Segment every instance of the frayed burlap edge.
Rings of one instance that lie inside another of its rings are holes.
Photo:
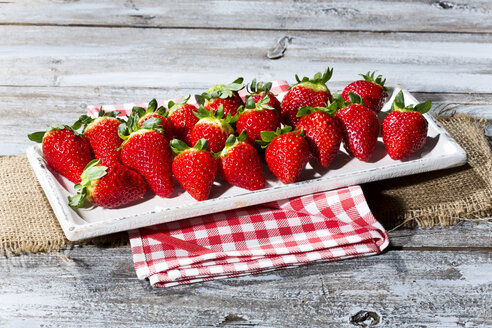
[[[402,228],[412,228],[416,226],[422,227],[443,226],[449,226],[461,224],[466,221],[476,224],[481,222],[492,223],[492,200],[492,193],[488,192],[484,192],[465,199],[463,201],[470,201],[470,205],[450,203],[444,203],[420,209],[409,209],[406,213],[402,214],[397,212],[388,212],[385,216],[393,218],[396,225],[385,224],[387,228],[392,231]],[[477,201],[482,201],[488,197],[489,201],[484,202],[481,207],[476,208]]]

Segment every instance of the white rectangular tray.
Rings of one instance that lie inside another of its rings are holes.
[[[168,222],[267,202],[374,181],[463,165],[467,160],[466,153],[431,115],[425,114],[428,124],[428,138],[424,148],[405,161],[394,161],[387,154],[380,136],[371,162],[362,162],[348,155],[343,147],[328,169],[313,168],[309,163],[299,182],[287,185],[281,183],[264,167],[267,185],[265,189],[254,192],[231,186],[219,179],[214,185],[209,199],[200,203],[190,196],[175,182],[175,191],[171,198],[162,198],[149,194],[140,201],[129,206],[116,209],[106,209],[99,207],[85,208],[74,210],[67,205],[67,196],[73,193],[73,184],[49,168],[43,158],[40,145],[33,145],[27,149],[27,156],[42,187],[67,238],[72,241]],[[406,104],[418,103],[412,95],[404,90]],[[392,96],[383,109],[388,110],[399,88],[395,88]]]

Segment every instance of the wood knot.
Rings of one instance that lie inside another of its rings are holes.
[[[449,10],[449,9],[466,10],[474,10],[478,9],[478,8],[470,6],[467,4],[458,3],[454,3],[449,1],[439,1],[434,3],[431,5],[440,9]]]
[[[440,1],[437,3],[436,4],[443,9],[451,9],[455,7],[455,4],[451,2],[445,1]]]
[[[244,322],[248,321],[248,320],[238,315],[234,314],[229,314],[219,322],[218,326],[223,326],[231,324],[235,324],[238,322]]]
[[[362,310],[355,314],[350,317],[350,323],[356,326],[365,327],[371,327],[376,325],[380,323],[380,316],[375,312]]]
[[[267,57],[270,59],[277,59],[283,57],[288,45],[292,40],[292,37],[286,35],[279,39],[273,49],[269,50],[267,53]]]

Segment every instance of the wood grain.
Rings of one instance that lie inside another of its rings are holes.
[[[437,249],[475,249],[475,250],[488,248],[492,251],[492,244],[491,231],[492,227],[491,223],[474,224],[466,222],[457,226],[424,228],[408,229],[402,229],[389,232],[391,249],[424,249],[428,250]]]
[[[135,0],[118,2],[112,1],[56,1],[37,0],[26,2],[1,2],[0,7],[0,23],[5,24],[15,24],[126,27],[162,28],[208,28],[255,29],[345,31],[367,31],[464,32],[492,32],[492,1],[409,1],[326,1],[322,2],[313,0],[293,1],[258,0],[254,1],[215,1],[199,2],[191,0],[181,1],[164,1],[160,2]]]
[[[487,308],[491,282],[487,272],[491,272],[490,251],[391,251],[379,256],[321,264],[234,279],[223,280],[166,289],[151,289],[147,282],[136,279],[129,248],[107,249],[85,247],[50,255],[43,254],[0,259],[0,279],[10,283],[0,285],[0,325],[49,326],[59,327],[84,325],[95,326],[107,326],[120,325],[141,327],[154,326],[176,327],[181,326],[259,326],[263,327],[350,326],[351,317],[360,311],[374,312],[383,327],[420,326],[433,327],[452,326],[486,326],[492,324]]]
[[[293,38],[282,59],[274,60],[267,59],[266,54],[284,34],[276,31],[212,30],[167,29],[163,30],[126,28],[113,29],[85,27],[0,26],[0,86],[67,86],[177,88],[204,88],[216,83],[229,82],[242,75],[248,82],[254,77],[261,79],[285,79],[293,83],[295,73],[310,76],[330,65],[335,68],[331,87],[340,88],[358,77],[358,73],[377,70],[385,76],[389,84],[399,84],[410,91],[431,92],[488,93],[492,84],[490,70],[492,59],[492,35],[457,34],[373,33],[355,32],[351,33],[293,32],[288,34]]]

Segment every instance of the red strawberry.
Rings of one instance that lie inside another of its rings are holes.
[[[116,163],[110,167],[103,166],[98,158],[88,163],[81,176],[81,182],[75,185],[76,195],[69,197],[69,205],[73,207],[82,207],[86,198],[96,205],[106,208],[116,208],[130,203],[143,197],[147,189],[147,185],[144,179],[136,172],[120,164]]]
[[[257,103],[264,98],[265,92],[270,100],[266,104],[274,109],[281,116],[281,105],[279,101],[274,94],[270,91],[272,86],[272,82],[265,83],[261,82],[257,82],[254,78],[248,88],[251,97],[254,99],[255,103]]]
[[[207,139],[210,146],[210,151],[214,152],[218,152],[222,150],[229,135],[233,134],[234,130],[230,124],[236,122],[239,115],[232,116],[229,114],[224,118],[225,113],[224,112],[223,106],[220,106],[215,113],[208,111],[202,106],[197,110],[196,116],[201,119],[196,123],[191,132],[191,141],[194,146],[199,140],[203,138]]]
[[[427,128],[428,124],[423,114],[429,111],[432,105],[432,101],[426,101],[415,106],[411,105],[405,107],[403,94],[401,90],[397,95],[392,105],[391,111],[382,122],[382,134],[385,147],[390,157],[395,160],[405,159],[423,147],[427,137]]]
[[[172,170],[174,175],[182,187],[193,197],[198,201],[202,201],[208,199],[217,171],[217,163],[213,154],[207,150],[208,146],[208,142],[205,138],[198,141],[193,148],[189,148],[185,143],[177,139],[171,140],[171,148],[177,155],[174,159],[172,165]]]
[[[291,87],[290,89],[284,97],[281,103],[282,113],[282,122],[287,125],[296,126],[299,120],[299,119],[296,115],[299,108],[303,106],[320,107],[325,107],[332,99],[331,94],[325,83],[331,78],[334,69],[327,68],[324,74],[316,73],[312,79],[305,77],[301,80],[296,74],[296,79],[298,83]]]
[[[221,104],[223,106],[225,115],[235,116],[239,107],[244,104],[238,93],[238,91],[244,88],[243,82],[243,78],[238,78],[230,84],[226,85],[216,85],[200,95],[196,95],[196,99],[199,104],[204,106],[206,110],[216,112]]]
[[[343,139],[345,148],[357,158],[362,161],[368,161],[370,158],[375,148],[379,132],[379,121],[374,111],[364,106],[361,97],[353,93],[349,93],[351,103],[346,104],[341,95],[335,94],[334,98],[340,108],[335,115],[342,122]]]
[[[42,149],[44,158],[49,166],[72,182],[76,183],[80,182],[80,177],[85,167],[92,159],[92,155],[90,146],[87,140],[76,132],[70,127],[58,124],[52,126],[46,131],[37,132],[27,135],[31,141],[42,142]]]
[[[365,105],[376,113],[380,112],[386,101],[387,94],[388,88],[384,86],[385,80],[380,74],[375,80],[374,78],[375,72],[365,74],[367,75],[359,74],[365,79],[353,82],[346,86],[342,93],[344,100],[348,102],[350,101],[349,96],[349,92],[357,94],[361,97]]]
[[[268,92],[270,88],[267,88],[266,93],[262,91],[263,97],[257,101],[256,101],[254,97],[259,95],[252,95],[247,98],[244,108],[239,108],[239,117],[236,125],[238,134],[245,130],[250,141],[261,140],[261,135],[259,134],[263,131],[274,131],[281,126],[279,111],[275,110],[276,109],[268,104],[272,101],[271,100],[268,95],[272,93]]]
[[[219,155],[221,167],[225,180],[230,184],[238,187],[250,190],[256,190],[263,189],[266,183],[262,171],[259,157],[257,151],[250,143],[246,142],[246,133],[242,132],[237,139],[234,135],[230,135],[226,142],[225,147]]]
[[[147,120],[153,118],[158,118],[162,120],[160,124],[163,130],[164,135],[168,141],[172,139],[174,133],[172,127],[172,125],[167,118],[167,114],[166,110],[163,106],[157,107],[157,103],[156,99],[152,99],[149,103],[147,109],[140,107],[133,107],[132,111],[132,115],[134,114],[138,115],[139,119],[138,124],[139,128]]]
[[[121,145],[122,141],[118,133],[118,128],[121,123],[121,121],[115,117],[120,113],[116,111],[106,113],[100,110],[97,118],[92,118],[86,115],[82,115],[79,120],[74,123],[73,127],[77,129],[82,125],[84,125],[83,134],[89,142],[96,158],[100,159],[103,165],[108,166],[112,166],[116,164],[122,164],[121,160],[119,148]]]
[[[309,145],[299,131],[291,132],[292,128],[286,125],[283,129],[278,129],[275,131],[263,131],[261,135],[264,142],[260,142],[263,148],[266,148],[265,155],[266,162],[271,172],[285,184],[289,184],[297,181],[308,162],[309,156]]]
[[[171,195],[174,189],[171,166],[172,164],[172,153],[169,147],[169,143],[162,133],[161,122],[160,118],[151,118],[146,121],[138,128],[138,116],[132,114],[128,119],[127,123],[121,123],[119,131],[121,138],[124,139],[121,150],[121,158],[124,165],[135,170],[143,176],[147,182],[151,190],[157,195],[161,197],[167,197]]]
[[[342,130],[339,121],[332,116],[336,111],[337,107],[335,102],[329,107],[309,107],[305,106],[300,108],[297,115],[300,119],[296,127],[297,131],[303,129],[305,137],[309,144],[312,154],[318,161],[322,167],[327,168],[339,150],[342,139]]]
[[[192,145],[191,138],[191,132],[194,126],[199,120],[196,116],[197,106],[187,103],[190,97],[188,97],[179,103],[175,103],[171,100],[168,104],[168,120],[170,121],[175,137],[183,141],[190,146]]]

